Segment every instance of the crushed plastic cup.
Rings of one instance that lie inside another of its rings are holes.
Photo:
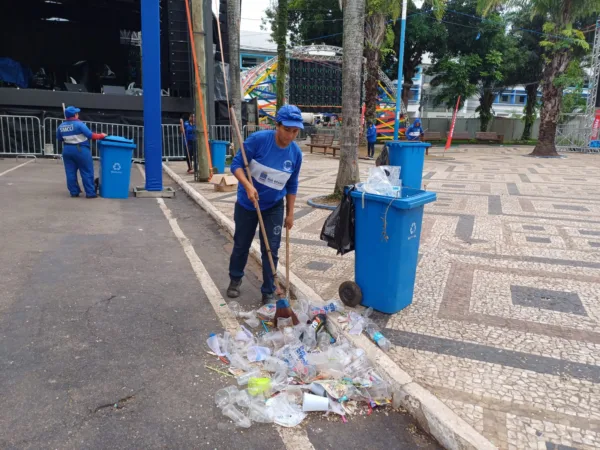
[[[272,372],[286,372],[288,368],[286,363],[282,360],[278,358],[270,356],[266,358],[263,364],[264,371]]]
[[[256,346],[252,346],[247,348],[247,357],[249,361],[254,362],[263,361],[268,358],[271,354],[271,350],[267,347]]]
[[[241,326],[239,331],[236,333],[235,340],[240,341],[246,342],[250,342],[253,341],[253,336],[251,332],[245,327]]]
[[[324,388],[320,384],[312,382],[309,386],[310,391],[315,395],[324,397],[328,396]]]
[[[324,397],[308,393],[304,393],[303,398],[303,403],[302,408],[303,412],[320,411],[329,411],[329,401],[328,397]]]
[[[225,354],[220,347],[219,337],[214,333],[211,333],[208,339],[207,340],[207,344],[210,349],[214,353],[218,356],[224,356]]]
[[[220,389],[215,393],[215,402],[218,408],[222,408],[228,404],[232,403],[237,395],[239,391],[237,387],[233,386],[228,386],[228,387]]]
[[[236,426],[245,428],[249,428],[251,425],[250,419],[246,416],[233,405],[229,404],[224,407],[222,411],[224,415],[228,417],[233,421]]]
[[[294,427],[298,425],[306,418],[306,414],[295,404],[291,404],[286,395],[278,395],[267,400],[266,405],[270,415],[273,417],[275,424],[286,427]]]
[[[260,370],[256,369],[254,369],[241,375],[237,377],[237,379],[238,385],[242,386],[248,384],[248,383],[251,378],[258,377],[260,374]]]
[[[249,407],[251,402],[251,398],[249,395],[247,390],[241,390],[236,394],[235,398],[235,402],[238,406],[242,407],[247,408]]]
[[[271,389],[271,378],[263,378],[251,377],[248,382],[248,393],[252,396],[256,396],[262,394],[268,394]]]
[[[259,319],[255,317],[252,317],[245,320],[245,323],[252,328],[257,328],[259,325],[260,327],[260,321]]]
[[[231,311],[235,317],[239,317],[240,316],[241,308],[240,304],[236,301],[230,301],[228,304],[228,306]]]
[[[249,371],[253,369],[252,368],[246,359],[242,357],[239,353],[235,353],[231,354],[229,359],[231,367],[241,369],[245,371]]]
[[[293,320],[291,317],[287,318],[279,317],[277,321],[277,328],[281,330],[282,329],[284,329],[293,325]]]
[[[278,331],[275,331],[264,334],[260,340],[261,345],[266,346],[272,346],[275,350],[279,349],[284,346],[284,337],[282,332]]]
[[[249,409],[249,417],[251,421],[259,423],[274,423],[274,418],[270,415],[269,410],[264,404],[258,404],[255,402],[251,402]]]

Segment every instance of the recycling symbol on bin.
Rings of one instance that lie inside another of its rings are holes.
[[[417,232],[416,231],[417,227],[415,222],[413,222],[410,228],[410,234],[413,235]]]
[[[119,171],[121,170],[121,166],[120,163],[116,162],[115,162],[112,167],[113,171]]]

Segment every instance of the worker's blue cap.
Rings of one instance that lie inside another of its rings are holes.
[[[276,122],[281,124],[287,127],[294,127],[304,129],[303,121],[300,109],[296,106],[292,105],[285,105],[280,108],[276,115]]]
[[[74,117],[76,114],[80,112],[80,109],[77,108],[73,106],[70,106],[65,109],[65,117],[68,118]]]

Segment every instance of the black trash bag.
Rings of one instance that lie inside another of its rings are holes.
[[[387,145],[384,145],[384,146],[379,156],[377,157],[376,162],[376,166],[385,166],[389,165],[389,153]]]
[[[355,191],[354,185],[347,187],[339,205],[330,215],[326,220],[321,231],[320,239],[326,242],[329,247],[337,250],[337,255],[343,255],[355,249],[355,210],[353,202],[350,196],[350,192]]]

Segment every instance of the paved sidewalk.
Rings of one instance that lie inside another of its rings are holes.
[[[502,449],[600,449],[600,253],[600,159],[593,155],[570,154],[566,159],[538,159],[525,156],[531,148],[508,147],[456,148],[447,154],[452,160],[427,159],[423,178],[428,190],[438,192],[438,201],[426,207],[421,242],[420,256],[413,306],[393,316],[379,316],[388,338],[396,345],[390,356],[419,383],[434,391],[447,405]],[[305,201],[314,196],[332,193],[339,160],[329,156],[305,154],[292,236],[291,269],[324,298],[336,297],[340,282],[353,278],[354,253],[339,258],[318,239],[322,224],[329,212],[308,207]],[[235,193],[215,193],[210,185],[193,183],[183,164],[171,162],[170,166],[224,213],[232,218]],[[363,179],[374,162],[360,161]]]

